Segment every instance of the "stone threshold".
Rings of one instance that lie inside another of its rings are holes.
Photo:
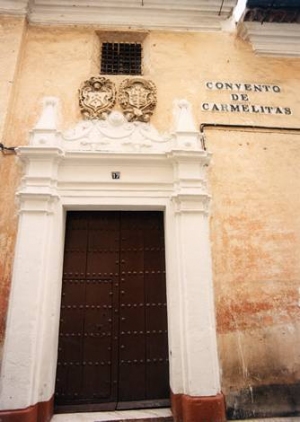
[[[242,422],[300,422],[300,416],[290,416],[292,417],[287,416],[285,417],[271,417],[252,419],[246,419],[240,421]]]
[[[172,414],[170,409],[163,408],[161,409],[134,410],[103,412],[77,413],[61,414],[57,414],[52,417],[51,422],[119,422],[173,422]]]

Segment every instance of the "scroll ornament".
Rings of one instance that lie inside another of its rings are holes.
[[[79,104],[81,111],[82,115],[87,119],[106,119],[109,114],[114,106],[116,101],[116,89],[114,83],[104,77],[92,77],[84,82],[79,90]]]
[[[134,121],[149,122],[149,121],[157,102],[156,93],[156,88],[154,83],[149,80],[145,80],[141,78],[134,78],[132,79],[125,79],[121,84],[119,90],[119,97],[118,99],[120,104],[123,109],[124,114],[127,120],[131,122]]]

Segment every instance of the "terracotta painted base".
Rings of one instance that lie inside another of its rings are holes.
[[[23,409],[10,410],[0,411],[0,421],[3,422],[49,422],[53,415],[53,404],[54,402],[53,397],[49,401],[45,402],[41,402],[27,408]]]
[[[174,422],[226,422],[225,403],[223,394],[219,394],[215,396],[205,397],[195,397],[182,394],[171,394],[171,404]]]

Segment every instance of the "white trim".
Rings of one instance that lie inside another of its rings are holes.
[[[0,13],[2,13],[12,15],[18,15],[25,16],[27,12],[28,4],[28,0],[0,0]]]
[[[293,57],[300,57],[300,26],[296,23],[291,24],[289,23],[276,23],[264,22],[263,24],[259,22],[241,22],[238,27],[238,32],[241,38],[250,42],[255,53],[268,56]]]
[[[128,124],[119,113],[113,112],[105,123],[93,123],[97,130],[87,130],[89,123],[80,122],[80,129],[61,135],[56,128],[56,115],[57,101],[50,98],[45,101],[43,113],[36,128],[31,132],[30,146],[19,147],[18,154],[25,167],[25,172],[18,195],[20,203],[20,216],[12,285],[1,375],[1,409],[21,409],[51,398],[54,392],[59,321],[63,249],[64,245],[64,217],[66,210],[80,209],[111,210],[164,210],[165,218],[166,261],[170,364],[170,382],[173,393],[182,393],[194,396],[211,396],[220,392],[212,283],[208,215],[210,198],[207,190],[206,171],[211,155],[202,149],[199,134],[195,131],[189,104],[184,100],[177,104],[176,130],[173,135],[166,138],[161,137],[151,125],[143,123]],[[121,171],[121,180],[115,180],[111,178],[111,171]]]
[[[93,0],[84,1],[80,0],[0,0],[0,12],[11,14],[16,13],[26,15],[29,22],[41,24],[76,24],[91,25],[111,29],[112,27],[132,28],[152,29],[217,31],[221,30],[221,22],[226,20],[232,13],[235,4],[235,0],[225,0],[220,9],[220,0],[165,0],[161,3],[154,0],[128,0],[122,2],[117,0],[107,0],[103,1]]]

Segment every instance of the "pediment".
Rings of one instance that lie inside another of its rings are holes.
[[[75,127],[63,133],[62,138],[64,149],[70,150],[105,151],[110,152],[159,151],[163,151],[167,149],[171,140],[171,136],[162,136],[150,123],[136,122],[128,122],[122,113],[114,110],[105,120],[83,120],[76,124]]]
[[[124,114],[119,111],[113,111],[103,119],[82,119],[69,129],[63,132],[60,131],[57,123],[58,119],[58,99],[53,97],[45,97],[44,102],[43,110],[36,125],[30,133],[30,146],[39,147],[56,147],[60,148],[64,151],[82,151],[124,153],[144,153],[149,152],[166,153],[173,150],[194,151],[203,151],[203,144],[200,132],[196,129],[193,118],[190,104],[185,100],[179,100],[174,105],[174,119],[173,130],[166,134],[161,134],[153,125],[148,122],[135,121],[129,122]]]

